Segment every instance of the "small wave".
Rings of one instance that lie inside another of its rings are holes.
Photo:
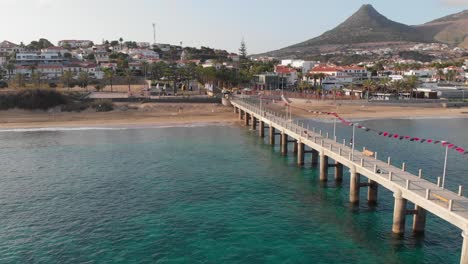
[[[170,124],[164,124],[146,125],[134,126],[130,125],[108,126],[84,127],[52,127],[30,128],[12,128],[0,129],[0,133],[19,132],[49,132],[72,131],[78,131],[103,130],[101,131],[110,130],[128,130],[141,129],[164,128],[172,128],[183,127],[187,128],[194,127],[220,126],[228,126],[232,124],[228,123],[213,123],[207,122],[205,123],[201,122],[199,123],[192,123]]]

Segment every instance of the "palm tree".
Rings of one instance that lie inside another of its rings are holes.
[[[319,77],[319,75],[318,74],[314,74],[312,75],[314,82],[314,89],[318,88],[317,87],[317,80]]]
[[[322,86],[323,79],[327,76],[323,73],[319,73],[318,75],[320,86],[321,88]]]
[[[8,74],[8,79],[11,79],[11,76],[16,67],[15,64],[14,64],[11,62],[6,65],[6,69]]]
[[[71,88],[71,84],[73,80],[73,73],[69,70],[66,71],[65,70],[61,78],[62,83],[63,81],[64,87],[66,87]]]
[[[405,80],[405,85],[407,89],[408,89],[411,94],[411,98],[413,95],[413,91],[416,87],[418,83],[418,77],[413,75],[414,76],[411,76],[407,77],[406,82]]]
[[[363,82],[363,86],[365,90],[367,95],[367,99],[369,99],[369,93],[374,91],[375,87],[375,82],[369,79]]]
[[[147,74],[149,69],[149,65],[148,62],[144,61],[143,61],[141,65],[142,65],[142,71],[143,75],[145,78],[146,80],[147,78]]]
[[[124,72],[124,76],[126,81],[128,85],[128,91],[130,94],[131,90],[131,84],[133,77],[133,73],[130,69],[126,69]]]
[[[385,77],[381,79],[380,79],[379,83],[383,88],[384,92],[388,91],[387,90],[387,88],[390,83],[390,78],[386,77]]]
[[[111,90],[111,94],[113,91],[113,87],[114,73],[113,69],[108,68],[104,70],[106,80],[108,80],[110,85]]]

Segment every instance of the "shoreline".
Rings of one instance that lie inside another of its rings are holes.
[[[147,103],[145,104],[135,104],[119,105],[114,111],[106,112],[85,111],[81,112],[54,112],[17,110],[0,111],[0,132],[11,131],[36,131],[81,129],[135,129],[142,128],[204,126],[218,126],[239,124],[238,115],[233,113],[232,108],[219,105],[208,104],[186,103]],[[311,114],[307,109],[312,109],[325,112],[337,111],[340,116],[349,121],[393,120],[464,119],[468,118],[468,108],[446,109],[442,108],[438,109],[421,107],[367,106],[354,106],[326,104],[297,104],[298,108],[293,108],[292,114],[299,119],[306,119],[321,122],[333,122],[333,117],[326,115]],[[270,105],[270,108],[284,112],[284,106],[278,103]]]

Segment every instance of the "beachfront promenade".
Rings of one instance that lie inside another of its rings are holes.
[[[349,199],[351,203],[355,205],[359,204],[359,195],[362,188],[367,188],[367,199],[369,203],[377,203],[377,193],[380,186],[392,192],[395,200],[394,206],[392,232],[401,235],[405,232],[406,216],[412,216],[413,220],[412,230],[416,233],[424,233],[426,218],[426,210],[456,226],[462,230],[463,242],[460,264],[468,264],[468,199],[463,196],[463,186],[459,187],[459,192],[455,193],[440,187],[441,183],[434,183],[424,179],[420,170],[419,175],[414,175],[406,171],[405,165],[399,166],[394,166],[389,158],[386,162],[379,160],[377,156],[370,157],[363,151],[353,149],[344,142],[339,142],[312,129],[308,129],[294,120],[289,120],[283,116],[261,106],[259,102],[240,98],[232,98],[231,102],[235,112],[246,126],[258,131],[260,137],[264,137],[268,133],[270,145],[275,145],[277,134],[280,138],[279,142],[282,155],[288,155],[288,146],[293,142],[294,152],[297,156],[297,164],[303,167],[306,154],[311,154],[312,167],[320,167],[320,181],[328,181],[329,169],[334,168],[334,181],[341,182],[343,178],[343,168],[347,167],[350,171],[350,192]],[[407,202],[414,203],[414,208],[408,208]],[[368,178],[365,182],[363,177]]]

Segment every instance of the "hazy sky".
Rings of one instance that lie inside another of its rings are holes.
[[[182,40],[184,46],[207,46],[236,52],[243,37],[246,42],[250,54],[273,50],[317,36],[337,25],[353,13],[363,4],[370,3],[380,12],[392,20],[408,24],[420,24],[453,13],[468,9],[468,0],[341,0],[297,0],[293,1],[275,0],[0,0],[0,41],[4,39],[19,43],[21,41],[27,44],[32,40],[43,37],[55,42],[62,39],[89,39],[99,43],[104,39],[118,39],[153,42],[152,22],[157,23],[157,43],[179,44]]]

